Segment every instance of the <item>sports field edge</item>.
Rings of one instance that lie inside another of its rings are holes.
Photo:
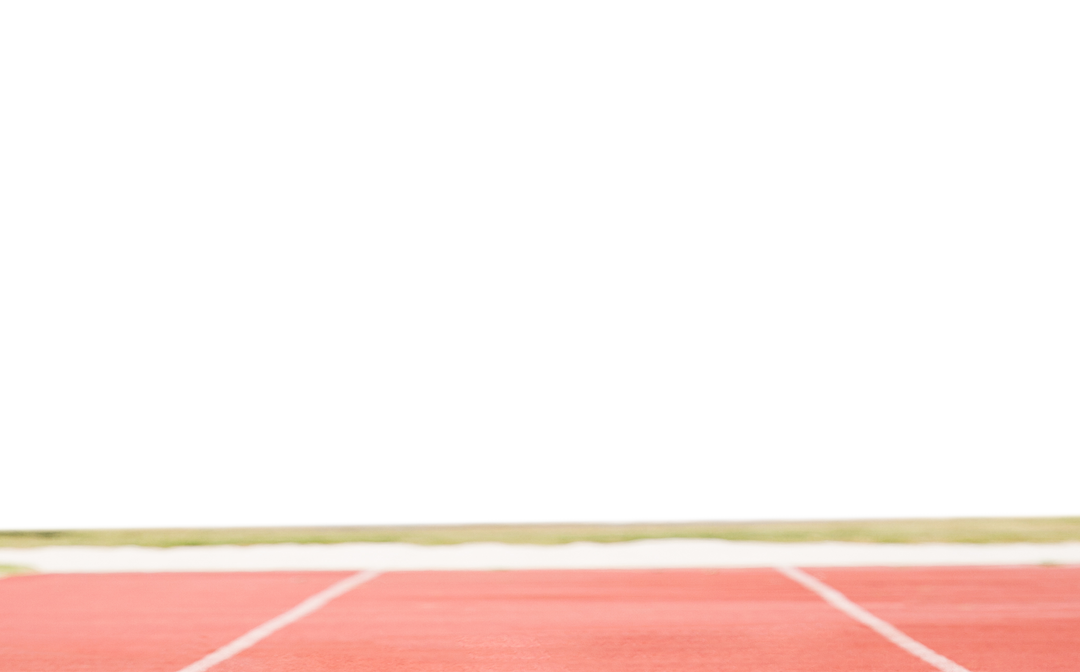
[[[570,522],[556,521],[492,523],[350,525],[346,524],[158,525],[43,526],[0,525],[0,549],[51,546],[138,546],[161,547],[223,545],[249,546],[258,543],[335,543],[355,541],[396,541],[428,546],[481,541],[551,545],[576,541],[614,542],[641,539],[688,538],[757,541],[851,541],[889,543],[951,542],[956,543],[988,543],[1080,541],[1080,512],[1062,512],[853,516],[754,519],[750,518],[709,521],[698,520]]]

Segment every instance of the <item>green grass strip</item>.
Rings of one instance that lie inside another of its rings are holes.
[[[179,525],[171,524],[77,525],[0,525],[0,548],[79,545],[92,546],[158,546],[251,545],[255,543],[336,543],[350,541],[397,541],[427,545],[481,541],[500,541],[510,543],[565,543],[573,541],[613,542],[640,539],[686,538],[767,541],[863,541],[885,543],[952,542],[976,543],[1080,541],[1080,512],[1035,512],[1027,513],[959,513],[904,515],[751,516],[721,520],[682,519],[612,520],[599,521],[457,522],[431,524],[349,523],[275,524],[271,523]]]

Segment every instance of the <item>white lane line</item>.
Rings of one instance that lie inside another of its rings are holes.
[[[943,672],[970,672],[969,670],[933,650],[902,632],[892,625],[869,612],[853,602],[840,592],[814,577],[795,567],[775,567],[779,572],[822,597],[826,602],[855,620],[869,627],[894,644]]]
[[[361,571],[334,584],[320,592],[308,598],[296,606],[257,627],[201,659],[183,668],[180,672],[203,672],[247,649],[275,632],[317,610],[329,602],[361,584],[371,580],[381,573],[374,571]]]

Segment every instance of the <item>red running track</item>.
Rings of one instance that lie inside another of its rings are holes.
[[[725,570],[441,572],[390,572],[358,587],[212,668],[213,672],[475,671],[492,672],[560,671],[863,672],[931,672],[935,669],[823,601],[819,596],[773,569]],[[339,572],[39,575],[11,577],[0,581],[0,669],[4,672],[176,672],[351,574]],[[972,672],[1075,672],[1080,670],[1080,567],[1011,567],[1007,568],[875,568],[806,570],[878,617]]]

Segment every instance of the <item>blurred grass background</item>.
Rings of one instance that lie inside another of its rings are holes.
[[[767,522],[714,522],[610,524],[487,524],[461,525],[209,528],[0,531],[0,547],[29,547],[59,545],[119,546],[126,545],[161,547],[228,544],[239,545],[279,543],[403,542],[427,545],[454,544],[470,542],[500,542],[520,544],[559,544],[580,541],[608,543],[644,539],[689,538],[784,542],[838,541],[888,543],[925,543],[932,542],[983,543],[1080,541],[1080,517],[1054,518],[981,518]]]

